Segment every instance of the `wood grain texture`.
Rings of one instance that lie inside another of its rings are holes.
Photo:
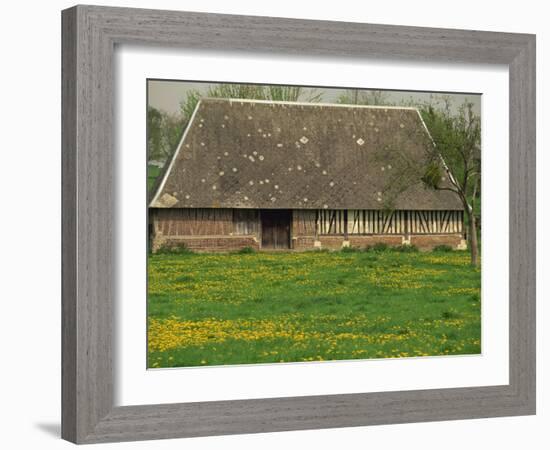
[[[76,64],[77,60],[76,43],[76,9],[70,9],[62,17],[62,34],[64,38],[62,44],[62,157],[62,337],[62,436],[72,441],[76,441],[76,413],[77,409],[76,392],[76,366],[77,354],[76,311],[77,307],[76,274],[77,263],[76,252],[76,150],[76,103],[77,99],[76,90]]]
[[[536,314],[535,310],[536,302],[536,144],[535,38],[533,38],[522,49],[509,65],[510,82],[510,197],[509,201],[510,215],[509,229],[510,235],[510,277],[509,281],[510,301],[510,385],[516,389],[519,398],[534,411],[536,402]]]
[[[535,39],[533,35],[379,25],[85,6],[78,6],[62,12],[63,178],[62,315],[63,392],[62,437],[73,442],[84,443],[260,432],[530,414],[535,413]],[[117,204],[112,168],[116,158],[113,133],[113,54],[115,45],[124,43],[276,54],[291,57],[323,56],[335,58],[378,58],[423,61],[507,64],[510,72],[510,384],[502,386],[234,401],[114,407],[112,362],[114,295],[116,263],[113,247],[113,219]]]

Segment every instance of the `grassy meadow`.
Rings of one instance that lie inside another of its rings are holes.
[[[480,270],[469,266],[468,252],[343,251],[339,252],[203,254],[157,254],[148,256],[148,368],[235,364],[471,354],[480,353]]]

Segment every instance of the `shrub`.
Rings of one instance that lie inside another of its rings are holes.
[[[256,253],[256,250],[253,248],[249,246],[247,246],[237,251],[237,254],[252,254]]]
[[[396,251],[406,253],[414,253],[419,251],[417,247],[414,245],[404,245],[397,246],[393,248]]]
[[[190,249],[183,243],[175,245],[166,245],[161,247],[157,252],[157,254],[170,254],[177,255],[194,254],[194,252]]]
[[[361,252],[359,251],[361,250],[356,247],[342,247],[340,251],[343,253],[352,253]]]
[[[435,252],[452,252],[453,250],[453,248],[451,246],[447,245],[438,245],[434,247],[432,251]]]
[[[380,242],[371,246],[367,246],[365,249],[365,251],[383,252],[388,250],[389,248],[389,246],[387,244]]]

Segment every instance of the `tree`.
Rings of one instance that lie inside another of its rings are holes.
[[[481,152],[480,148],[481,132],[480,117],[473,112],[473,104],[467,101],[453,110],[450,97],[434,97],[428,102],[418,107],[423,120],[431,135],[427,135],[421,129],[412,128],[394,136],[392,143],[377,151],[374,157],[391,164],[394,169],[384,188],[384,208],[388,210],[394,209],[394,204],[399,195],[414,185],[420,183],[429,189],[453,192],[460,200],[466,213],[468,224],[468,241],[471,257],[471,265],[478,266],[478,248],[476,210],[476,203],[480,197],[481,161]],[[426,153],[423,158],[413,158],[404,149],[408,143],[423,140]]]
[[[307,89],[297,86],[260,85],[250,84],[223,83],[210,86],[206,92],[205,97],[214,98],[230,98],[277,101],[289,101],[294,102],[298,101],[317,102],[321,100],[323,94],[314,89]],[[180,104],[181,113],[187,124],[190,119],[195,109],[198,102],[202,96],[198,90],[193,90],[188,92],[185,98]]]
[[[389,99],[389,93],[385,91],[377,90],[370,90],[348,89],[338,98],[337,103],[344,104],[367,105],[388,105],[391,103]]]
[[[216,98],[234,98],[278,101],[289,101],[294,102],[298,101],[315,102],[319,101],[323,95],[314,89],[305,89],[299,86],[266,85],[244,84],[219,84],[209,87],[206,96]]]
[[[427,105],[421,109],[421,114],[433,140],[433,145],[427,145],[428,156],[422,180],[429,187],[436,190],[446,190],[454,193],[460,198],[467,215],[469,228],[468,237],[472,265],[478,265],[478,246],[475,210],[477,200],[479,195],[481,176],[481,128],[480,117],[473,112],[473,103],[465,101],[458,109],[457,113],[452,113],[449,99],[444,99],[444,107],[436,108],[432,105]],[[450,181],[445,184],[441,182],[446,178]]]
[[[182,133],[183,127],[183,122],[181,117],[164,112],[153,107],[149,106],[147,112],[147,144],[148,160],[158,159],[164,161],[170,157],[178,143]]]
[[[181,115],[184,121],[186,126],[192,115],[201,96],[200,92],[196,90],[191,90],[187,92],[185,99],[180,102],[180,107]]]
[[[297,86],[283,86],[271,85],[267,87],[266,99],[274,101],[294,101],[319,102],[322,98],[322,93],[317,91],[316,89],[311,89],[305,90],[301,87]]]
[[[161,111],[153,107],[148,106],[147,111],[147,147],[148,159],[154,158],[161,153],[162,130],[162,126],[163,120]]]

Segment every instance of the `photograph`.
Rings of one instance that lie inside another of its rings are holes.
[[[364,89],[352,88],[148,79],[146,112],[147,140],[147,230],[147,369],[254,364],[299,363],[369,359],[481,355],[481,329],[481,94]]]
[[[467,0],[448,6],[433,2],[309,2],[104,0],[96,4],[35,0],[3,3],[3,139],[4,185],[2,351],[2,449],[66,450],[72,445],[92,445],[91,450],[341,450],[365,447],[388,450],[537,450],[547,448],[550,419],[550,344],[550,307],[540,308],[550,293],[550,237],[548,158],[550,102],[550,28],[544,2],[527,0],[517,5]]]

